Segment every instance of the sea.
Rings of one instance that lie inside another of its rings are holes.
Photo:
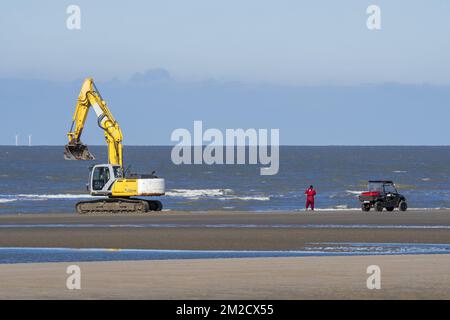
[[[406,196],[410,210],[450,208],[450,147],[392,146],[281,146],[279,153],[279,172],[274,175],[260,175],[261,164],[185,164],[175,165],[171,159],[172,146],[124,146],[125,166],[131,172],[148,174],[155,170],[157,176],[166,179],[166,195],[158,198],[166,211],[184,210],[195,211],[227,210],[252,211],[258,212],[303,210],[305,203],[304,191],[311,184],[317,189],[316,206],[318,210],[359,210],[360,206],[357,196],[367,189],[367,180],[393,180],[400,193]],[[66,161],[63,157],[63,146],[0,146],[0,214],[12,214],[73,213],[75,204],[79,201],[92,198],[86,190],[90,167],[99,163],[107,163],[105,146],[90,146],[90,150],[97,158],[93,161]]]

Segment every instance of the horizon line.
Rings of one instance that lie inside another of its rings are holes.
[[[426,144],[428,145],[420,144],[391,144],[371,144],[367,145],[355,144],[314,144],[308,145],[286,144],[280,144],[279,147],[450,147],[450,144]],[[64,147],[64,144],[41,144],[31,145],[0,144],[0,147],[28,147],[26,148],[35,147]],[[179,145],[176,144],[171,145],[161,144],[145,145],[143,144],[123,144],[124,147],[174,147]],[[260,147],[257,145],[222,145],[221,147]],[[92,144],[88,147],[107,147],[107,145]],[[190,145],[192,146],[178,146],[180,147],[197,147],[200,145]],[[204,147],[208,146],[208,144],[200,146]],[[268,148],[273,145],[267,144]]]

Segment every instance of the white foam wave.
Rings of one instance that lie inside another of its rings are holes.
[[[322,211],[326,212],[327,211],[331,212],[340,211],[361,211],[361,209],[359,208],[353,208],[349,207],[346,205],[337,205],[337,206],[329,208],[315,208],[315,211]]]
[[[0,203],[4,203],[13,202],[17,200],[18,199],[0,199]]]
[[[353,195],[358,196],[362,193],[366,191],[358,191],[350,190],[346,190],[346,192]]]
[[[233,192],[233,190],[229,189],[170,189],[172,190],[166,192],[167,197],[168,196],[177,197],[190,198],[211,197],[215,197],[224,196]]]
[[[18,197],[23,198],[29,198],[48,199],[73,199],[86,198],[90,198],[93,196],[86,194],[19,194]]]
[[[337,205],[333,208],[336,209],[349,209],[349,206],[347,205]]]
[[[229,197],[223,197],[218,199],[221,200],[233,200],[252,201],[266,201],[270,200],[270,197],[266,196],[245,196],[241,197],[237,196],[231,196]]]
[[[15,195],[0,195],[0,197],[5,197],[0,199],[0,202],[27,201],[33,201],[53,199],[73,199],[90,198],[93,196],[86,194],[17,194]]]
[[[218,200],[230,200],[253,201],[251,200],[260,201],[266,201],[271,199],[267,196],[255,195],[256,196],[248,195],[249,196],[244,195],[242,196],[234,195],[232,189],[172,189],[165,194],[168,196],[185,198],[193,200],[197,200],[203,198],[214,198]]]

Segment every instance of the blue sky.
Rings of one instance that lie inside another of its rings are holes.
[[[45,1],[1,1],[0,6],[0,76],[2,83],[0,106],[13,120],[1,128],[0,144],[11,144],[16,131],[23,136],[32,133],[37,144],[63,144],[70,117],[82,78],[90,75],[97,80],[114,113],[120,114],[128,144],[170,144],[170,131],[180,127],[192,128],[192,120],[204,120],[206,127],[231,128],[279,128],[282,144],[449,144],[450,131],[443,121],[450,115],[450,2],[443,0],[421,1],[417,0],[275,1],[254,0],[240,1],[131,1],[125,5],[106,1]],[[363,120],[359,109],[376,108],[400,118],[390,119],[391,128],[383,130],[374,138],[359,138],[375,120]],[[371,31],[366,28],[366,9],[372,3],[381,7],[382,30]],[[159,118],[158,131],[148,137],[141,134],[131,119],[136,119],[136,111],[142,119]],[[67,30],[66,25],[66,7],[75,3],[81,7],[81,30]],[[37,116],[44,111],[45,119],[25,121],[17,121],[24,111]],[[102,143],[101,134],[93,129],[86,137],[91,143]],[[313,138],[305,139],[303,134],[296,134],[298,130],[315,132]],[[155,69],[167,75],[165,79],[158,79]],[[122,112],[125,108],[133,113]]]

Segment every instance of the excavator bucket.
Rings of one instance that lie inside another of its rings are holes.
[[[72,144],[68,143],[70,144],[65,145],[64,152],[64,156],[65,160],[95,160],[95,158],[89,151],[87,146],[81,143]]]

